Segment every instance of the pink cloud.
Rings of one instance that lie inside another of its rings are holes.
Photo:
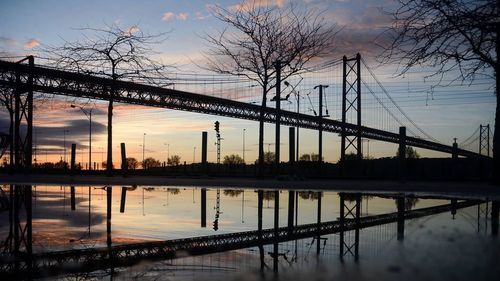
[[[179,20],[183,20],[183,21],[188,19],[189,15],[189,13],[179,13],[178,15],[177,13],[176,19]]]
[[[136,26],[132,26],[127,29],[127,33],[131,35],[132,34],[138,32],[140,29]]]
[[[30,49],[34,48],[40,45],[40,44],[39,40],[38,40],[34,38],[30,39],[24,46],[25,48]]]
[[[162,16],[161,20],[164,21],[169,21],[175,14],[173,12],[167,11],[169,12],[165,12]]]
[[[249,0],[229,7],[230,9],[235,10],[249,10],[254,8],[263,7],[271,7],[276,6],[281,7],[285,4],[285,0]]]

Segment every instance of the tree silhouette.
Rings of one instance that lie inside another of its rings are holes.
[[[141,164],[141,165],[143,169],[147,169],[154,168],[162,166],[161,165],[160,161],[151,157],[147,157]]]
[[[262,88],[262,108],[259,120],[259,154],[258,163],[260,167],[264,162],[264,110],[266,106],[267,95],[271,89],[276,88],[276,69],[278,60],[282,79],[285,79],[303,69],[306,63],[315,57],[326,55],[330,51],[336,30],[335,26],[329,26],[319,15],[305,9],[300,10],[293,5],[289,5],[282,7],[276,7],[261,5],[258,0],[248,4],[242,4],[227,9],[217,5],[211,11],[213,16],[228,26],[214,35],[207,35],[206,40],[213,47],[207,52],[208,68],[219,73],[246,77],[251,80],[256,81]]]
[[[477,77],[494,70],[496,83],[496,96],[497,102],[493,146],[494,162],[493,169],[497,172],[500,168],[500,133],[499,122],[500,114],[498,89],[500,88],[500,81],[499,76],[500,70],[498,62],[500,21],[498,19],[500,3],[496,0],[399,0],[399,9],[389,13],[393,16],[393,26],[382,35],[383,40],[388,38],[390,43],[380,57],[383,62],[391,62],[395,61],[403,67],[401,72],[404,73],[414,67],[430,66],[436,69],[433,75],[440,78],[438,83],[441,84],[444,75],[452,71],[459,70],[456,79],[473,81]],[[494,172],[495,181],[500,184],[500,173]]]
[[[167,160],[167,165],[170,166],[176,166],[180,164],[180,161],[181,157],[177,155],[174,155],[170,156]]]
[[[245,164],[245,163],[242,158],[242,157],[237,154],[230,154],[232,155],[228,155],[224,156],[223,163],[223,164],[228,165],[240,165]]]
[[[420,158],[420,154],[412,147],[407,145],[405,153],[405,158],[409,159],[413,159]],[[400,158],[399,157],[399,148],[396,152],[396,157]]]
[[[66,41],[62,46],[47,46],[44,51],[55,60],[55,66],[84,73],[110,77],[113,81],[127,79],[136,81],[139,80],[146,80],[150,82],[158,81],[151,78],[155,76],[161,75],[166,66],[156,62],[150,58],[154,53],[150,46],[161,42],[164,34],[160,34],[152,35],[144,33],[138,26],[133,26],[125,30],[114,24],[103,29],[97,28],[83,28],[79,29],[84,33],[84,39],[71,42]],[[115,92],[113,86],[109,91],[108,118],[107,161],[108,165],[106,167],[109,172],[113,169],[112,164],[112,127],[113,103]]]
[[[135,170],[138,166],[139,164],[136,158],[132,157],[127,157],[126,159],[127,167],[128,169]]]

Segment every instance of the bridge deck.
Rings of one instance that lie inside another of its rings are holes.
[[[112,99],[117,102],[172,109],[230,117],[258,121],[262,110],[264,122],[275,123],[278,111],[273,108],[263,108],[257,105],[204,95],[124,81],[115,81],[111,79],[37,66],[31,67],[25,65],[0,60],[0,86],[13,89],[26,90],[29,86],[30,76],[33,81],[32,90],[38,92],[103,100]],[[399,143],[399,134],[376,129],[338,121],[304,114],[279,110],[280,121],[282,125],[293,126],[317,130],[321,128],[327,132],[341,133],[344,129],[346,135],[357,135],[358,130],[361,130],[361,137],[393,143]],[[406,137],[406,144],[412,146],[451,154],[454,149],[450,146],[414,137]],[[468,157],[484,157],[476,153],[458,148],[457,154]]]

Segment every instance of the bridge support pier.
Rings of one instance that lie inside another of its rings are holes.
[[[399,147],[398,151],[399,155],[398,172],[398,177],[401,182],[404,182],[406,178],[406,164],[407,166],[406,157],[406,127],[400,127],[399,130]]]
[[[205,130],[203,133],[202,131],[202,142],[201,161],[204,166],[207,164],[207,150],[208,134]]]
[[[291,174],[295,174],[295,160],[296,162],[295,155],[295,128],[293,127],[289,127],[289,173]]]
[[[339,233],[339,256],[342,262],[347,253],[353,256],[357,262],[359,256],[359,234],[360,220],[361,198],[361,194],[352,194],[340,193],[340,204]],[[354,241],[345,241],[344,231],[346,222],[346,220],[354,221],[355,235]]]
[[[128,165],[126,157],[126,152],[125,143],[121,143],[120,145],[121,149],[121,167],[123,175],[127,175]]]

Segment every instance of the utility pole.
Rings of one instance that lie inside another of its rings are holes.
[[[63,136],[64,141],[63,139],[64,153],[64,163],[66,167],[66,160],[67,162],[66,153],[66,133],[70,131],[66,129],[64,129],[63,132],[64,138]]]
[[[275,163],[277,168],[277,172],[279,173],[280,155],[280,133],[281,105],[280,107],[281,99],[280,93],[281,91],[281,61],[278,60],[275,65],[276,71],[276,94],[275,98],[276,104],[276,116],[275,143]]]
[[[328,113],[325,115],[323,115],[323,89],[328,88],[328,85],[318,85],[314,87],[314,89],[319,88],[319,117],[318,115],[319,121],[319,140],[318,158],[318,162],[322,162],[323,155],[322,142],[322,134],[323,130],[322,121],[323,117],[328,117]]]
[[[145,166],[145,139],[146,133],[143,133],[143,148],[142,159],[142,163],[143,169],[147,168]]]
[[[92,112],[93,108],[92,108],[87,112],[84,108],[80,106],[76,106],[72,104],[71,103],[71,108],[79,108],[85,115],[89,120],[89,163],[88,170],[89,170],[93,169],[91,167],[92,160],[91,162],[91,157],[92,151],[91,153],[92,135]],[[82,164],[83,166],[83,163]]]
[[[221,142],[220,131],[219,125],[220,127],[220,123],[219,121],[215,121],[214,124],[214,129],[216,132],[216,136],[217,142],[216,140],[217,152],[217,164],[220,164],[220,146]]]

